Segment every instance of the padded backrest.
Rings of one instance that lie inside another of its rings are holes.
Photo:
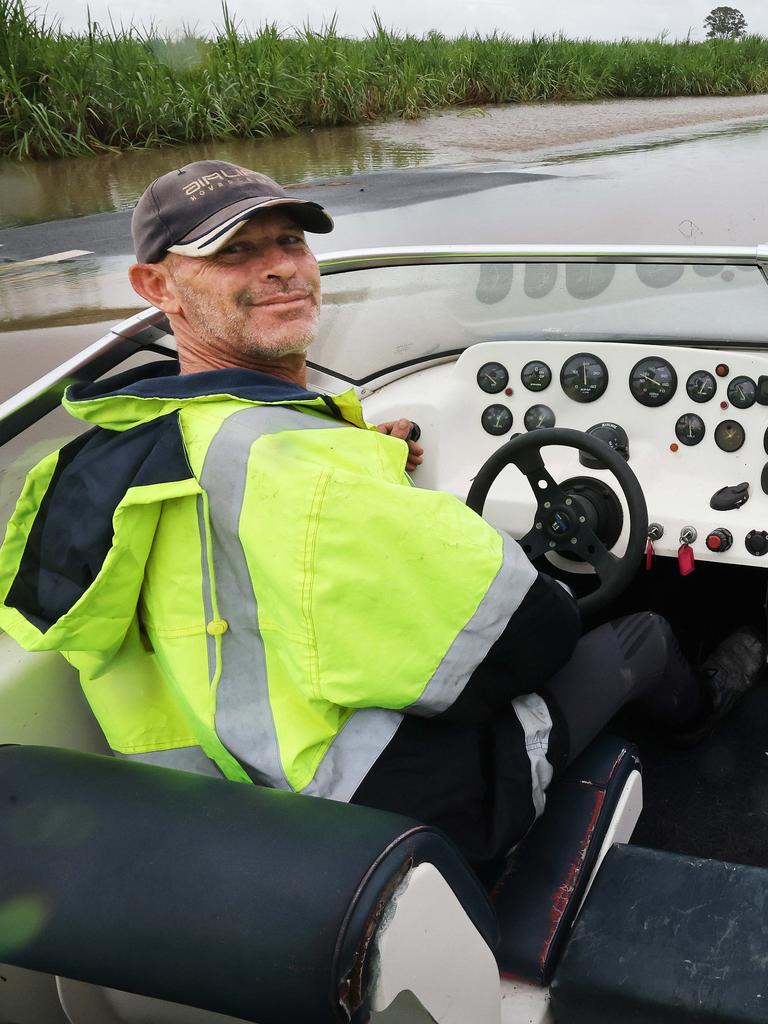
[[[361,1012],[366,1000],[369,942],[392,889],[411,866],[428,860],[437,866],[490,946],[496,942],[496,920],[483,890],[452,845],[439,833],[409,819],[379,811],[88,754],[50,748],[0,747],[0,961],[212,1010],[260,1023],[345,1021]]]
[[[502,974],[545,985],[552,975],[581,902],[615,808],[630,774],[639,768],[638,748],[616,737],[602,735],[589,746],[548,790],[545,812],[513,854],[492,896],[502,932],[496,956]]]

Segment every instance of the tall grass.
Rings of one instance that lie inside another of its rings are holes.
[[[435,31],[422,38],[386,30],[376,17],[367,38],[356,40],[339,36],[335,21],[288,36],[269,25],[254,33],[243,30],[224,5],[222,26],[215,38],[199,38],[188,32],[173,38],[133,26],[106,28],[93,23],[81,34],[68,33],[27,11],[22,0],[0,0],[0,154],[18,157],[47,157],[290,132],[308,126],[351,124],[387,117],[413,118],[437,107],[554,100],[592,100],[596,98],[739,94],[768,91],[768,40],[754,35],[738,42],[623,41],[608,43],[539,36],[523,42],[500,35],[447,38]]]

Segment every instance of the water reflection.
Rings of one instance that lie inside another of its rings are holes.
[[[764,132],[768,126],[768,119],[760,117],[731,124],[697,129],[688,127],[662,134],[652,139],[645,137],[635,142],[621,142],[617,144],[604,144],[598,147],[592,145],[566,149],[548,154],[538,161],[542,166],[554,165],[594,159],[598,157],[617,156],[645,152],[687,144],[693,141],[718,140]]]
[[[171,169],[195,160],[220,159],[257,168],[284,183],[297,183],[310,178],[322,178],[388,168],[416,167],[426,161],[429,151],[417,143],[402,144],[394,140],[379,140],[367,126],[314,130],[287,137],[222,142],[49,161],[23,162],[0,160],[0,197],[7,197],[0,204],[0,228],[131,208],[150,181]]]
[[[75,260],[56,263],[15,267],[11,264],[0,265],[0,330],[21,330],[32,326],[49,327],[61,324],[83,323],[107,319],[111,312],[130,313],[146,305],[133,291],[127,279],[126,269],[131,260],[122,257],[83,257]]]

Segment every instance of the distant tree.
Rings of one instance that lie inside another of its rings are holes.
[[[707,30],[707,38],[718,39],[735,39],[743,36],[747,25],[745,18],[739,10],[726,6],[721,6],[713,9],[705,19],[704,26]]]

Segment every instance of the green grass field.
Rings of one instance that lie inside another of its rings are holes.
[[[625,41],[608,43],[549,37],[520,41],[501,36],[447,38],[436,32],[422,38],[386,31],[377,20],[366,38],[357,40],[338,36],[334,26],[287,36],[268,26],[255,33],[242,32],[224,6],[220,32],[212,39],[189,34],[170,39],[141,29],[97,26],[80,35],[66,33],[29,13],[20,0],[0,0],[0,155],[41,158],[292,132],[307,127],[358,123],[393,117],[414,118],[434,108],[495,103],[693,95],[725,95],[768,92],[768,39],[752,35],[740,41],[710,42]]]

